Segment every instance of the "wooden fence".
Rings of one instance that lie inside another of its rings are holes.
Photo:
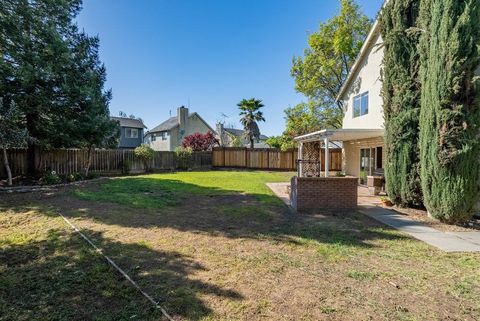
[[[56,149],[54,150],[37,152],[35,161],[37,170],[41,172],[54,171],[58,174],[69,174],[82,171],[87,159],[87,150],[77,149]],[[97,149],[92,152],[90,171],[95,173],[118,174],[122,172],[122,167],[125,162],[128,162],[132,173],[139,173],[144,171],[144,165],[135,155],[133,150],[127,150],[115,149],[111,150],[101,149]],[[27,174],[27,151],[24,149],[13,149],[8,151],[8,156],[13,176]],[[177,166],[177,161],[174,152],[164,151],[156,151],[150,167],[154,170],[174,170]],[[192,159],[192,168],[197,169],[206,168],[210,168],[212,164],[212,152],[194,152]],[[0,178],[6,178],[6,172],[2,162],[0,162]]]
[[[256,149],[240,148],[226,147],[224,148],[213,148],[212,163],[213,167],[246,168],[253,169],[258,169],[294,171],[297,169],[297,164],[298,152],[296,148],[288,151],[281,151],[277,149]],[[340,171],[342,164],[342,154],[341,149],[330,149],[330,163],[329,170],[334,171]],[[324,170],[324,162],[322,162],[322,170]]]

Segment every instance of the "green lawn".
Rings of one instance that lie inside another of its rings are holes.
[[[280,203],[279,199],[272,197],[273,193],[266,187],[265,182],[280,182],[289,181],[294,173],[270,172],[235,171],[210,171],[208,172],[183,172],[147,175],[114,179],[102,184],[96,189],[78,189],[73,193],[78,197],[89,200],[117,203],[130,206],[145,208],[160,208],[175,205],[193,195],[223,195],[231,193],[247,193],[263,203]]]
[[[163,305],[176,320],[477,320],[480,313],[480,254],[445,253],[382,225],[355,211],[345,212],[321,212],[293,216],[266,186],[265,182],[288,181],[291,174],[235,171],[211,171],[137,176],[92,182],[84,186],[50,193],[0,195],[6,200],[0,207],[0,320],[159,320],[159,315],[140,294],[83,243],[55,213],[60,212],[73,222],[113,259],[144,289]]]

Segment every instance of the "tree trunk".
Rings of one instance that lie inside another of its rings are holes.
[[[250,148],[253,149],[254,149],[254,139],[252,138],[250,138]]]
[[[87,158],[84,169],[85,173],[85,178],[87,178],[89,174],[89,170],[91,163],[91,157],[93,146],[89,146],[87,152]]]
[[[7,182],[8,186],[12,186],[12,175],[8,159],[7,152],[6,148],[2,148],[3,150],[3,154],[4,164],[7,174],[8,179]]]

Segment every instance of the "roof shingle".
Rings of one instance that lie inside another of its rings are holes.
[[[121,117],[115,117],[111,116],[110,118],[113,120],[117,120],[119,123],[121,127],[140,128],[146,128],[146,127],[141,120],[137,119]]]

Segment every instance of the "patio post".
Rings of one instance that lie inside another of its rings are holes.
[[[298,162],[298,177],[302,177],[303,175],[303,166],[301,161],[303,158],[303,142],[299,142],[299,146],[298,157],[297,157],[300,162]]]
[[[329,175],[329,141],[328,137],[325,137],[324,141],[325,147],[325,177],[328,177]]]

